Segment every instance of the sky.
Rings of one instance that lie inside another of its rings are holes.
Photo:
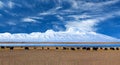
[[[119,31],[120,25],[120,0],[0,0],[0,42],[5,41],[29,42],[35,41],[33,42],[119,42],[120,40],[120,29]]]

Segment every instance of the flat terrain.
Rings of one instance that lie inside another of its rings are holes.
[[[116,51],[111,50],[105,51],[101,50],[103,51],[87,51],[83,50],[85,51],[79,50],[79,51],[63,50],[3,50],[5,51],[0,51],[0,65],[120,65],[120,50],[114,50]]]

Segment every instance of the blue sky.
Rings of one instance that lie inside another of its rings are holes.
[[[120,25],[120,1],[118,0],[0,0],[0,37],[7,37],[13,39],[14,39],[15,36],[13,35],[20,35],[19,39],[21,39],[21,36],[28,38],[33,33],[37,33],[33,35],[33,37],[37,35],[38,33],[38,37],[36,37],[37,40],[40,36],[41,39],[41,33],[46,40],[45,36],[46,37],[53,38],[57,38],[56,36],[60,35],[60,36],[64,38],[64,35],[66,38],[71,37],[71,39],[66,41],[103,41],[120,41],[120,29],[119,31]],[[75,40],[73,39],[75,35],[78,35],[80,38],[77,39],[79,40]],[[53,37],[51,36],[50,35],[54,33]],[[92,37],[94,38],[92,39],[88,39]],[[81,39],[83,36],[84,40]],[[61,40],[65,41],[66,40],[61,39],[60,42]],[[106,38],[106,40],[102,40],[105,38]],[[55,39],[51,41],[56,41]],[[67,34],[68,37],[66,37]],[[49,36],[48,33],[50,34]]]

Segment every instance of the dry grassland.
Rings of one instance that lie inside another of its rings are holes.
[[[4,51],[0,51],[0,65],[120,65],[120,52],[119,50],[111,51],[113,50],[103,51],[81,51],[83,50],[78,51],[64,50],[6,50]]]

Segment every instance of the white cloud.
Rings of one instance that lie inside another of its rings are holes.
[[[62,16],[58,15],[55,16],[60,20],[63,21],[64,19]]]
[[[11,21],[7,22],[8,25],[16,25],[16,23]]]
[[[49,15],[53,15],[57,13],[53,10],[50,10],[45,12],[39,13],[40,17],[42,14],[42,16]]]
[[[0,14],[0,18],[2,15],[3,14]]]
[[[14,2],[10,1],[4,2],[0,1],[0,8],[4,8],[5,7],[9,8],[13,8],[15,4]]]
[[[111,18],[115,16],[119,16],[119,11],[117,12],[115,12],[104,14],[104,16],[98,16],[97,18],[97,15],[94,19],[94,16],[90,15],[92,16],[87,16],[87,15],[84,17],[80,17],[83,15],[72,15],[67,17],[72,17],[76,19],[72,21],[68,21],[66,25],[65,25],[67,29],[67,31],[72,32],[76,32],[74,31],[79,32],[94,32],[98,29],[95,28],[96,24],[97,26],[99,22],[100,24],[100,22]],[[83,18],[88,18],[91,17],[90,19],[80,20],[78,19]]]
[[[43,17],[31,16],[33,17],[29,17],[29,18],[36,19],[43,19]]]
[[[88,2],[77,0],[78,1],[74,0],[70,0],[72,4],[72,8],[75,9],[73,8],[77,9],[88,10],[94,10],[92,9],[96,10],[94,9],[99,10],[101,10],[98,8],[103,8],[108,5],[114,4],[120,1],[118,0],[114,0],[103,2],[96,2],[98,3],[94,2]]]
[[[71,17],[78,21],[79,19],[90,18],[94,16],[83,14],[79,15],[70,15],[66,17]]]
[[[90,19],[86,20],[80,21],[75,22],[77,21],[73,22],[75,21],[69,22],[66,24],[67,30],[72,29],[73,29],[73,31],[86,32],[90,32],[95,31],[94,28],[94,27],[99,21],[95,19]]]
[[[53,15],[57,14],[57,10],[63,7],[57,6],[56,7],[49,10],[41,13],[40,11],[39,15],[41,16],[42,14],[43,16],[48,15]]]
[[[59,26],[54,24],[53,27],[53,29],[55,29],[60,31],[65,30],[61,27],[59,27]]]
[[[11,1],[10,2],[9,0],[8,5],[9,8],[13,8],[15,4]]]
[[[94,2],[87,2],[79,0],[71,0],[65,1],[66,0],[61,0],[55,3],[59,4],[57,5],[53,8],[47,11],[41,12],[39,14],[40,16],[53,15],[60,15],[58,14],[63,15],[68,14],[76,12],[84,11],[85,10],[86,11],[87,10],[95,12],[93,14],[97,13],[98,11],[102,11],[100,12],[104,11],[105,7],[108,7],[106,6],[111,5],[116,3],[120,0],[113,0],[102,2],[96,2],[98,3]],[[73,6],[72,7],[64,10],[59,11],[59,9],[60,9],[65,6],[60,5],[64,2],[64,1],[70,3],[72,4],[69,4]],[[87,16],[83,14],[84,15],[78,15],[79,17],[78,18],[83,18],[88,17],[89,19],[89,16]],[[75,17],[77,18],[77,16]]]
[[[25,22],[36,22],[36,20],[31,18],[23,18],[22,21]]]
[[[4,4],[1,0],[0,2],[0,7],[1,9],[4,5]]]

